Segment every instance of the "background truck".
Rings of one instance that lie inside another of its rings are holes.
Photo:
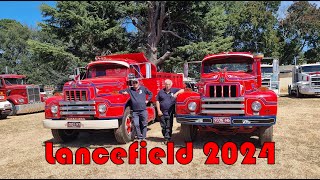
[[[290,96],[294,94],[297,98],[302,97],[306,95],[319,95],[320,93],[320,64],[306,64],[304,65],[298,65],[293,67],[292,74],[292,83],[288,85],[288,93]]]
[[[277,106],[277,96],[275,92],[265,87],[262,87],[261,70],[260,65],[262,57],[254,57],[251,53],[239,52],[230,52],[211,55],[207,55],[201,62],[200,80],[197,84],[198,92],[192,91],[186,91],[178,96],[176,102],[176,121],[181,124],[181,133],[186,141],[193,141],[196,137],[199,131],[210,131],[224,135],[231,135],[239,133],[246,133],[259,136],[261,144],[268,141],[272,141],[273,133],[273,126],[276,122]]]
[[[10,115],[22,114],[43,111],[44,109],[44,97],[40,95],[40,88],[38,85],[28,84],[26,82],[26,76],[22,75],[12,74],[1,74],[0,77],[0,92],[1,92],[7,96],[7,100],[11,103],[12,107],[12,111]]]
[[[10,102],[8,101],[7,100],[6,94],[4,94],[1,90],[0,93],[0,119],[6,119],[9,114],[10,114],[12,110],[12,106]]]
[[[262,56],[264,55],[259,55],[263,57],[261,62],[261,66],[262,82],[262,86],[267,87],[272,90],[279,96],[280,94],[280,89],[279,64],[279,60],[275,58],[269,57],[264,57]]]
[[[130,95],[119,94],[119,90],[127,88],[131,86],[130,79],[135,78],[139,79],[140,83],[149,89],[153,94],[151,101],[147,104],[148,118],[148,122],[153,121],[156,117],[155,98],[160,89],[165,87],[164,82],[167,78],[173,80],[173,87],[184,88],[183,79],[183,74],[178,74],[161,72],[157,72],[155,65],[151,63],[142,53],[133,53],[129,54],[121,54],[96,57],[95,61],[91,62],[84,68],[79,68],[76,70],[77,74],[75,80],[65,83],[62,96],[54,96],[46,100],[45,119],[43,122],[44,127],[51,129],[53,137],[58,141],[63,142],[71,141],[77,138],[80,131],[113,130],[118,143],[126,143],[131,141],[135,138],[135,134],[131,116]]]

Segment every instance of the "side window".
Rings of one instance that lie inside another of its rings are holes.
[[[3,87],[2,79],[0,79],[0,87]]]
[[[141,76],[140,67],[137,65],[131,65],[130,72],[131,73],[133,73],[134,74],[136,78],[141,78]]]

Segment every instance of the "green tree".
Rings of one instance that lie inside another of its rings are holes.
[[[44,31],[54,35],[64,43],[67,48],[67,51],[78,57],[83,61],[87,62],[95,58],[95,56],[108,54],[126,50],[128,45],[128,40],[126,37],[126,33],[125,28],[121,26],[124,15],[124,13],[121,8],[123,2],[107,1],[63,1],[58,1],[56,7],[52,7],[47,5],[42,5],[41,8],[43,16],[49,19],[44,20],[44,23],[40,24]]]

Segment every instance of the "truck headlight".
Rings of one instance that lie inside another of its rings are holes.
[[[52,105],[51,107],[51,111],[54,115],[55,114],[58,112],[58,106],[56,105]]]
[[[19,104],[20,103],[24,103],[24,99],[18,99]]]
[[[262,107],[260,102],[256,101],[254,101],[251,106],[252,110],[257,112],[261,110]]]
[[[0,100],[6,99],[5,98],[5,96],[0,96]]]
[[[191,111],[195,111],[196,110],[197,104],[194,102],[190,102],[188,105],[188,109]]]
[[[106,112],[106,105],[105,104],[101,104],[98,106],[98,110],[101,114],[102,113]]]

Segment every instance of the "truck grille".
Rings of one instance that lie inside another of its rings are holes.
[[[39,102],[41,101],[40,94],[40,87],[38,86],[27,86],[27,90],[28,102],[31,103]]]
[[[238,86],[236,85],[213,85],[209,87],[210,95],[210,97],[236,97],[238,96],[237,89]]]
[[[316,88],[320,88],[320,77],[315,77],[311,78],[311,86]]]
[[[65,93],[65,100],[68,101],[87,101],[87,91],[72,90],[70,91],[71,90],[66,90]]]
[[[268,78],[264,78],[263,80],[262,78],[262,86],[270,88],[270,80],[272,80]]]
[[[202,102],[201,107],[202,108],[201,113],[206,114],[236,114],[241,115],[245,114],[244,109],[245,105],[244,104],[244,97],[237,97],[233,98],[202,98]]]
[[[61,101],[59,102],[60,108],[60,114],[61,116],[70,115],[94,115],[96,114],[95,101]]]

